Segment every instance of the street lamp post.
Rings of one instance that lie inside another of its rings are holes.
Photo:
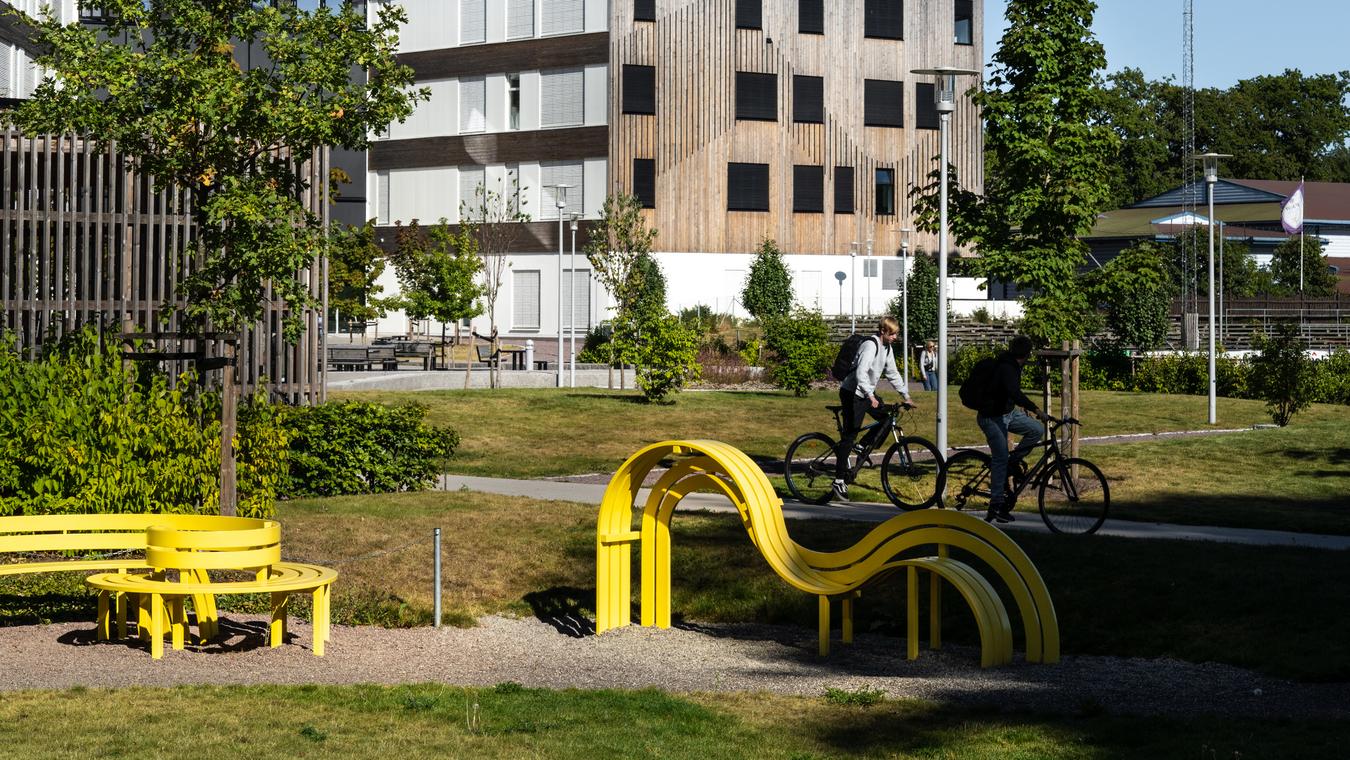
[[[850,330],[851,334],[856,332],[856,266],[857,250],[855,247],[850,253],[850,270],[849,274],[850,284]]]
[[[557,301],[557,364],[556,387],[563,388],[563,371],[564,345],[562,295],[562,286],[564,243],[564,232],[563,227],[565,219],[564,211],[567,205],[566,196],[569,185],[561,184],[546,186],[555,188],[555,201],[558,217]]]
[[[1208,256],[1208,421],[1211,426],[1217,423],[1216,402],[1216,344],[1215,321],[1215,277],[1214,254],[1215,249],[1214,218],[1214,187],[1218,178],[1218,163],[1220,158],[1232,157],[1230,155],[1210,152],[1195,157],[1202,161],[1207,186],[1209,247]]]
[[[571,242],[571,251],[569,281],[568,285],[569,307],[568,319],[570,338],[570,386],[576,388],[575,374],[576,366],[576,340],[575,321],[577,304],[575,283],[576,275],[576,237],[578,225],[579,214],[573,213],[570,220]]]
[[[945,455],[947,451],[947,419],[948,387],[947,367],[948,347],[947,343],[948,207],[948,163],[947,159],[951,116],[955,109],[956,89],[956,77],[967,75],[978,75],[979,71],[952,67],[936,67],[928,69],[916,69],[911,73],[933,76],[935,80],[934,97],[940,121],[940,196],[938,316],[938,394],[936,406],[936,442],[938,451]]]
[[[902,341],[904,348],[903,372],[907,384],[910,378],[909,361],[911,350],[908,334],[908,304],[907,293],[909,269],[908,253],[911,228],[905,227],[900,229],[901,241],[900,245],[902,258],[901,293],[902,297]]]
[[[871,259],[873,252],[873,240],[869,237],[867,241],[867,246],[864,265],[865,273],[868,267],[871,266]],[[871,307],[871,296],[873,288],[870,278],[867,284],[867,311],[866,316],[870,317],[874,316]]]

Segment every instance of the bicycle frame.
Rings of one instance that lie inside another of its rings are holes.
[[[864,441],[869,441],[857,454],[854,462],[850,467],[850,472],[856,475],[863,461],[870,461],[871,454],[875,452],[885,438],[885,433],[876,434],[873,441],[872,434],[879,425],[890,429],[890,443],[897,443],[904,434],[900,419],[902,412],[901,403],[886,404],[887,410],[886,418],[858,428],[855,446]],[[842,437],[844,429],[843,409],[834,412],[837,433]]]

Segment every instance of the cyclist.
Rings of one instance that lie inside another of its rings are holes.
[[[905,405],[913,407],[906,381],[897,369],[892,348],[899,335],[899,323],[893,316],[884,316],[879,321],[875,338],[866,340],[860,345],[854,369],[842,382],[839,390],[843,425],[840,441],[836,450],[836,477],[832,484],[833,497],[843,500],[848,498],[847,480],[849,469],[849,455],[853,448],[855,439],[867,414],[880,421],[886,417],[881,410],[881,400],[876,391],[877,384],[884,377],[902,395]]]
[[[1015,336],[1006,350],[999,355],[991,376],[983,386],[976,422],[985,435],[990,449],[991,495],[986,521],[1013,522],[1013,503],[1006,498],[1005,492],[1009,464],[1020,460],[1039,443],[1042,433],[1042,426],[1023,413],[1023,408],[1039,421],[1047,417],[1021,390],[1021,373],[1032,352],[1032,341],[1025,336]],[[1016,447],[1010,454],[1008,447],[1009,431],[1022,436]]]

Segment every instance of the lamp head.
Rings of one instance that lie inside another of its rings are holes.
[[[555,205],[560,211],[567,207],[567,190],[572,186],[564,184],[551,185],[555,190]]]
[[[926,69],[914,69],[911,73],[931,76],[934,80],[934,98],[938,113],[950,113],[955,110],[956,92],[956,80],[958,76],[977,75],[981,72],[976,70],[945,66]]]
[[[578,222],[580,214],[574,212],[569,215],[570,221],[570,228],[572,232],[576,232],[578,229]]]
[[[1232,157],[1232,154],[1224,154],[1211,152],[1195,156],[1195,160],[1201,161],[1202,164],[1206,182],[1212,184],[1218,181],[1218,169],[1219,159]]]

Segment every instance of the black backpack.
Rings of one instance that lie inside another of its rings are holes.
[[[845,339],[830,370],[831,374],[836,380],[841,382],[855,371],[861,347],[864,342],[870,340],[875,336],[855,333]]]
[[[975,363],[968,376],[959,389],[960,400],[965,407],[978,411],[988,406],[994,394],[998,359],[991,357],[987,357]]]

